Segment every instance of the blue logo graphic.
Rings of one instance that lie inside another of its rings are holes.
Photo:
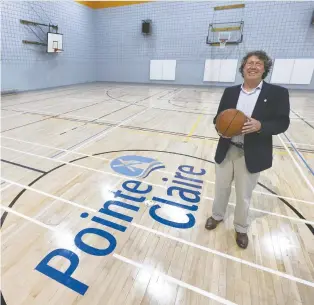
[[[155,170],[160,169],[165,167],[160,161],[151,158],[133,155],[128,155],[130,156],[125,156],[119,157],[115,159],[111,162],[111,167],[114,171],[118,173],[129,177],[146,178],[149,174]]]

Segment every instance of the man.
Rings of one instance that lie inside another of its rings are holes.
[[[286,88],[270,84],[264,81],[272,65],[272,61],[264,51],[255,51],[249,53],[243,58],[240,70],[245,82],[241,85],[226,88],[221,99],[217,114],[214,120],[214,125],[218,115],[223,111],[230,108],[235,108],[244,112],[249,119],[244,125],[241,135],[230,138],[220,137],[215,156],[216,166],[215,198],[213,203],[212,216],[208,218],[205,227],[209,230],[215,229],[224,218],[230,196],[232,181],[235,180],[236,202],[234,217],[234,223],[236,234],[236,241],[238,246],[245,249],[248,245],[248,218],[250,202],[253,191],[257,184],[260,172],[272,167],[272,135],[276,135],[284,132],[288,129],[290,122],[289,116],[290,110],[289,94]]]

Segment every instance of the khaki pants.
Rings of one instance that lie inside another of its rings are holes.
[[[235,230],[240,233],[247,233],[249,225],[248,221],[249,209],[252,193],[257,184],[260,173],[251,174],[247,169],[245,162],[243,150],[232,145],[231,145],[224,160],[221,164],[216,164],[215,171],[216,169],[215,197],[213,205],[212,215],[214,219],[219,221],[224,218],[230,196],[232,181],[235,180],[236,204],[234,218],[234,222]]]

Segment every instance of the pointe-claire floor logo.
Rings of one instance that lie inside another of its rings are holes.
[[[114,171],[118,173],[129,177],[140,178],[145,178],[149,175],[154,171],[159,169],[166,168],[160,161],[151,158],[134,155],[128,155],[126,156],[119,157],[111,161],[111,167]]]
[[[84,219],[91,218],[84,224],[85,228],[76,233],[74,240],[77,250],[62,248],[55,249],[46,255],[34,269],[39,272],[78,294],[84,295],[89,287],[83,279],[79,280],[72,276],[79,267],[80,261],[85,254],[94,257],[104,257],[113,253],[118,242],[115,232],[126,232],[129,223],[131,223],[136,212],[144,208],[148,210],[143,213],[148,213],[152,220],[173,228],[186,230],[193,227],[196,222],[194,213],[198,210],[203,184],[202,176],[206,174],[205,169],[186,164],[178,166],[173,174],[162,172],[166,177],[155,176],[156,182],[153,186],[158,188],[158,196],[153,194],[153,187],[145,178],[153,176],[155,171],[166,167],[163,163],[154,158],[135,155],[123,155],[111,161],[110,166],[113,171],[130,179],[124,181],[119,190],[112,190],[114,199],[99,203],[100,209],[92,215],[84,212],[79,216]],[[175,209],[174,214],[179,214],[183,217],[170,218],[171,213],[163,213]],[[63,262],[52,266],[51,261],[57,258]],[[149,196],[152,203],[149,207],[143,205]],[[94,241],[101,239],[105,240],[98,245]],[[166,190],[164,195],[160,195],[163,188]],[[64,272],[64,266],[69,266]],[[158,183],[158,179],[163,180]],[[164,182],[167,182],[166,188]],[[162,187],[160,190],[158,184]]]

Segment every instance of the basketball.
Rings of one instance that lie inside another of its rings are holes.
[[[247,120],[247,119],[246,115],[242,112],[236,109],[227,109],[219,114],[216,121],[216,127],[218,131],[222,136],[227,137],[232,137],[238,135],[240,135],[244,124]]]

